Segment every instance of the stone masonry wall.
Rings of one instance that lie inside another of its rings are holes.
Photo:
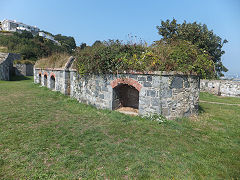
[[[66,70],[66,71],[62,69],[39,69],[35,68],[34,71],[34,82],[39,84],[42,86],[44,86],[44,75],[48,76],[47,77],[47,87],[51,89],[51,83],[53,83],[51,80],[51,76],[54,76],[55,82],[55,88],[52,90],[57,91],[59,91],[64,94],[69,94],[68,90],[69,82],[70,72]]]
[[[150,74],[130,73],[132,74],[115,74],[93,75],[79,76],[75,70],[53,69],[46,69],[34,68],[34,82],[39,83],[44,87],[44,78],[47,77],[46,86],[62,93],[67,94],[76,99],[80,102],[92,105],[98,108],[111,110],[116,109],[113,107],[116,90],[121,86],[121,94],[125,87],[130,87],[135,89],[127,89],[125,93],[130,92],[133,94],[124,97],[127,98],[135,97],[130,101],[136,102],[136,98],[139,98],[138,102],[133,105],[135,106],[137,103],[139,115],[155,114],[159,114],[163,115],[169,119],[173,119],[179,117],[189,116],[198,113],[199,90],[200,88],[199,83],[199,79],[197,76],[189,75],[181,75],[174,72],[167,73],[165,72],[154,72]],[[54,87],[52,83],[53,83],[52,79],[54,79]],[[138,92],[136,96],[133,92]]]
[[[209,92],[209,93],[221,96],[238,97],[240,97],[240,82],[227,80],[201,80],[200,85],[200,90],[204,92]]]
[[[15,74],[18,76],[33,76],[33,65],[31,64],[16,64],[14,65],[15,69]]]
[[[75,71],[71,71],[70,74],[71,90],[70,95],[75,98],[79,101],[84,103],[93,105],[98,108],[113,109],[112,105],[113,93],[113,88],[120,84],[128,84],[136,88],[139,92],[139,115],[154,114],[161,114],[165,116],[169,119],[172,119],[178,117],[188,116],[192,114],[196,114],[198,110],[199,92],[199,78],[195,76],[190,76],[173,74],[169,73],[161,74],[138,74],[98,75],[85,76],[81,77]]]
[[[10,80],[11,75],[13,75],[14,74],[13,61],[17,59],[19,59],[22,57],[18,54],[10,53],[0,53],[0,80]]]

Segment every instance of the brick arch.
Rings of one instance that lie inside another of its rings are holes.
[[[55,75],[52,71],[50,74],[50,79],[52,76],[56,79]]]
[[[114,80],[110,83],[113,89],[114,88],[118,85],[121,84],[126,84],[132,86],[138,90],[140,93],[140,91],[142,87],[142,85],[135,80],[130,78],[118,78]]]
[[[42,72],[37,73],[40,75],[42,75]]]
[[[44,75],[48,76],[48,73],[46,72],[45,71],[43,75],[46,76]]]

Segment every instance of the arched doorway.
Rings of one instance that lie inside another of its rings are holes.
[[[55,90],[55,77],[52,75],[50,78],[50,88],[54,90]]]
[[[41,85],[42,76],[40,72],[39,77],[39,84]]]
[[[138,112],[139,104],[139,91],[134,87],[130,85],[126,84],[120,84],[113,88],[113,92],[112,109],[115,110],[124,107],[128,107],[134,110],[137,110],[134,112]]]
[[[44,78],[44,86],[48,87],[47,86],[47,75],[45,73]]]

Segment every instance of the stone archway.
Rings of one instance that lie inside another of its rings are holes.
[[[126,84],[120,84],[114,88],[113,89],[113,93],[112,106],[113,110],[115,110],[124,107],[129,107],[138,110],[139,108],[139,91],[134,87],[130,85]]]
[[[139,94],[142,87],[142,85],[135,80],[130,78],[118,78],[111,82],[112,89],[113,87],[112,106],[112,110],[118,110],[125,113],[127,112],[135,113],[135,115],[138,114],[139,104]]]
[[[39,83],[41,86],[42,78],[42,74],[40,72],[38,78],[39,78],[38,81],[39,79]]]
[[[48,87],[47,86],[47,74],[44,74],[44,86]]]
[[[55,76],[53,74],[50,78],[50,88],[54,90],[55,90]]]

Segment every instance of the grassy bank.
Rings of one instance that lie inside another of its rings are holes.
[[[117,179],[138,178],[194,179],[205,179],[209,178],[216,179],[228,179],[240,177],[240,107],[215,104],[200,103],[201,112],[198,117],[178,119],[174,121],[167,121],[161,124],[138,117],[132,117],[108,110],[98,110],[90,106],[84,105],[61,94],[33,84],[32,79],[17,81],[0,81],[0,179],[50,179],[103,178]],[[209,98],[207,94],[201,93],[201,100],[208,101],[219,101],[223,99],[225,103],[239,102],[237,98],[222,98],[214,96]]]

